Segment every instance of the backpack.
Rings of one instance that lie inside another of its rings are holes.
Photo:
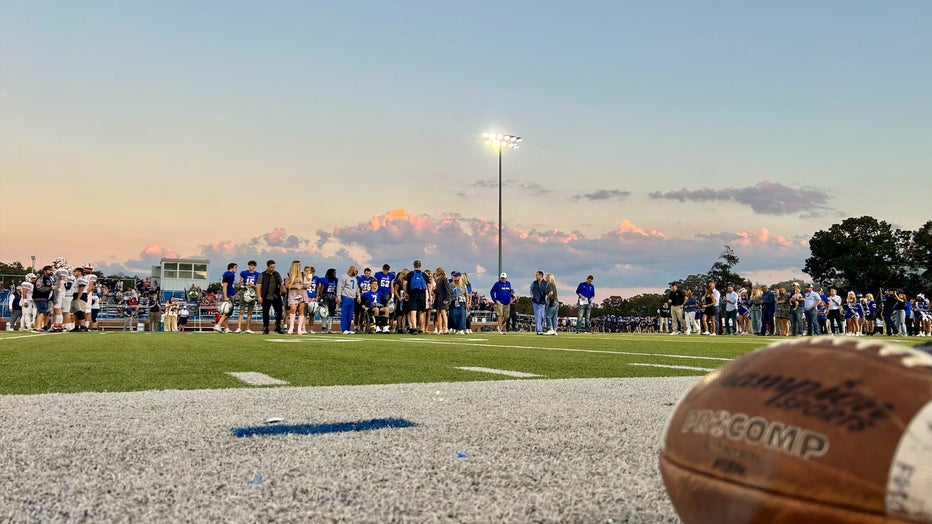
[[[422,271],[413,271],[409,287],[412,290],[426,290],[427,288],[425,280]]]

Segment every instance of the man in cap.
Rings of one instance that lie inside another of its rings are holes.
[[[503,272],[500,275],[499,279],[492,287],[490,291],[490,297],[495,305],[497,317],[498,332],[503,335],[506,330],[506,323],[509,319],[512,302],[514,298],[514,293],[511,284],[507,280],[507,274]]]
[[[821,302],[821,295],[817,292],[813,290],[813,284],[808,282],[804,296],[803,306],[806,324],[806,334],[809,336],[817,336],[820,334],[818,320],[818,307]]]

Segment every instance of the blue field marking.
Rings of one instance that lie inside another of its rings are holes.
[[[383,418],[359,421],[317,424],[275,425],[232,428],[233,436],[240,438],[256,436],[287,434],[312,435],[333,433],[367,431],[388,428],[400,428],[413,427],[418,424],[402,418]]]

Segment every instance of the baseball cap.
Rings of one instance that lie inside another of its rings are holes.
[[[416,268],[420,268],[421,266],[422,265],[420,260],[414,260],[413,262],[413,266]]]
[[[457,271],[453,271],[451,274],[451,276],[456,277],[460,277],[461,275],[461,273]]]
[[[502,274],[501,272],[500,278],[507,278],[507,275],[504,271]]]

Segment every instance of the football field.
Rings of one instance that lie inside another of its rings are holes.
[[[338,335],[283,336],[155,333],[101,333],[42,335],[0,332],[0,482],[0,521],[457,522],[677,522],[657,471],[658,434],[679,397],[702,376],[732,359],[776,340],[757,337],[718,337],[606,334],[545,336],[487,333],[466,336]]]

